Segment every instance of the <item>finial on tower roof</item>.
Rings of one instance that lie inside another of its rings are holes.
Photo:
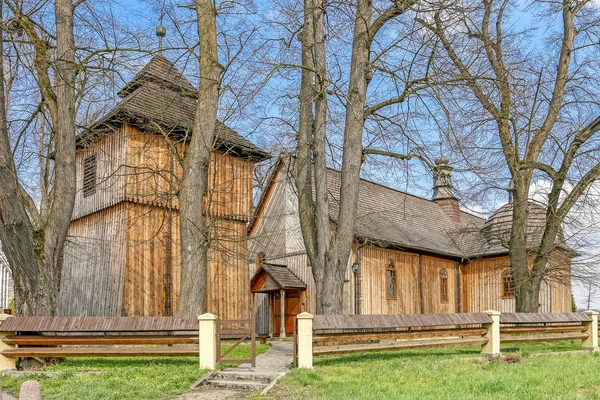
[[[164,15],[164,9],[162,9],[161,12],[159,20],[159,26],[157,26],[156,31],[156,36],[159,38],[158,49],[159,54],[162,53],[162,45],[163,39],[166,35],[166,29],[162,24],[163,19]]]
[[[511,177],[507,190],[508,194],[508,201],[509,203],[513,203],[514,197],[514,181]]]

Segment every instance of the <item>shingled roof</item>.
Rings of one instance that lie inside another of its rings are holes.
[[[161,55],[156,55],[118,94],[124,98],[108,113],[93,124],[89,130],[78,137],[78,146],[85,146],[87,141],[114,129],[124,123],[128,123],[139,127],[145,131],[160,133],[166,132],[175,137],[188,138],[192,130],[195,117],[196,105],[196,89],[168,60]],[[221,122],[217,120],[215,135],[215,147],[221,150],[257,160],[268,158],[269,154]]]
[[[252,284],[262,273],[266,273],[279,287],[279,289],[296,289],[303,290],[307,288],[306,284],[299,279],[293,272],[284,265],[266,263],[262,263],[257,271],[251,280]]]
[[[464,212],[460,211],[460,220],[458,224],[435,202],[381,185],[361,178],[359,191],[358,208],[356,217],[355,234],[358,239],[377,245],[385,247],[389,246],[410,249],[456,257],[465,257],[464,253],[457,246],[451,234],[459,229],[469,226],[482,227],[486,220]],[[335,222],[338,216],[339,204],[339,191],[341,180],[341,172],[330,169],[327,176],[328,182],[330,213],[330,218]]]
[[[512,207],[510,203],[500,208],[487,220],[460,210],[460,217],[458,221],[453,219],[437,202],[387,187],[361,178],[359,190],[358,209],[356,214],[355,237],[360,240],[373,245],[403,249],[467,259],[508,254],[508,239],[511,227]],[[545,207],[532,201],[529,205],[528,248],[533,250],[540,242],[545,224]],[[341,171],[328,169],[329,212],[331,221],[335,223],[339,212],[339,193],[341,181]],[[564,236],[561,230],[556,241],[556,247],[574,254],[564,241]],[[283,169],[284,179],[294,180],[294,175],[290,167]],[[262,197],[256,212],[260,213],[265,199]],[[288,163],[285,157],[279,160],[281,168]],[[275,172],[270,179],[275,180]]]
[[[508,252],[512,223],[513,203],[507,203],[494,212],[485,222],[483,226],[467,226],[453,232],[452,236],[460,250],[471,258],[504,254]],[[527,249],[534,251],[539,246],[545,229],[546,221],[546,209],[544,205],[533,201],[528,201],[527,206],[528,212],[527,235]],[[555,242],[555,247],[575,255],[576,252],[566,244],[563,230],[559,229]]]

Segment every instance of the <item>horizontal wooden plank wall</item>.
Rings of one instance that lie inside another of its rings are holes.
[[[365,246],[360,249],[361,277],[361,290],[362,294],[361,307],[361,314],[420,314],[419,273],[419,254],[410,253],[370,246]],[[396,299],[387,299],[386,290],[386,267],[391,259],[394,263],[396,270],[397,294]]]
[[[64,252],[63,270],[59,303],[59,314],[73,316],[120,316],[126,248],[126,234],[127,206],[125,202],[76,220],[71,223]]]
[[[123,129],[119,129],[90,144],[86,149],[77,152],[76,157],[77,180],[76,185],[77,189],[75,205],[72,219],[76,219],[115,204],[123,200],[125,196],[125,167],[126,137]],[[83,168],[85,158],[96,153],[97,165],[96,189],[94,194],[83,197]]]

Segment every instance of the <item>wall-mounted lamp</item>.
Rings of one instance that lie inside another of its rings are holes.
[[[352,265],[352,271],[355,275],[356,274],[359,272],[360,265],[359,262],[354,262]]]

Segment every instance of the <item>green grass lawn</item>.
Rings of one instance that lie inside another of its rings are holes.
[[[286,399],[511,399],[600,399],[600,357],[596,354],[572,354],[531,356],[538,353],[581,349],[581,342],[561,342],[553,344],[539,343],[513,346],[520,348],[519,352],[523,357],[523,362],[512,364],[497,362],[486,362],[471,359],[479,356],[480,347],[472,347],[356,354],[344,356],[314,357],[314,371],[294,370],[284,378],[270,394],[269,398]]]
[[[207,371],[198,369],[198,357],[114,358],[72,358],[58,364],[44,367],[43,371],[53,371],[60,372],[59,376],[49,377],[40,374],[30,375],[26,377],[2,377],[2,383],[4,390],[17,394],[22,383],[26,380],[35,379],[41,382],[44,399],[78,400],[107,399],[155,399],[170,395],[182,393],[189,390],[191,384]],[[250,358],[250,345],[240,345],[229,354],[226,358],[235,359]],[[267,350],[270,345],[256,345],[257,355]],[[89,372],[92,374],[78,375],[82,372]]]

